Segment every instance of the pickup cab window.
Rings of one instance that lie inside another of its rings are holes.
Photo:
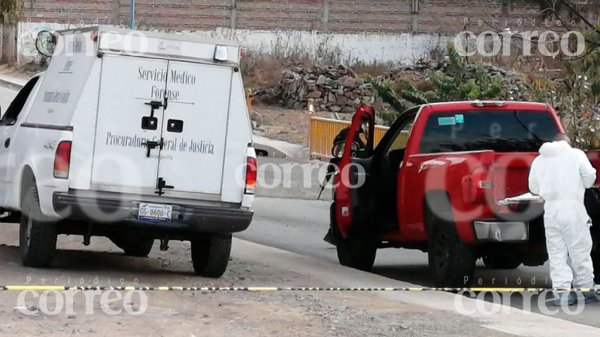
[[[15,124],[30,94],[34,88],[39,78],[40,77],[34,77],[23,87],[14,99],[0,120],[0,126],[13,125]]]
[[[392,151],[402,150],[406,149],[408,138],[413,125],[412,121],[398,130],[394,136],[394,138],[390,145],[386,151],[386,155],[389,155]]]
[[[551,113],[542,111],[512,110],[502,110],[496,111],[482,110],[462,111],[435,113],[429,116],[420,145],[420,153],[427,153],[488,150],[499,152],[537,152],[542,144],[551,140],[559,131],[558,126]]]

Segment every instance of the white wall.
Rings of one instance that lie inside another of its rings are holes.
[[[394,34],[376,34],[372,33],[356,34],[332,34],[304,31],[261,31],[218,29],[214,31],[194,32],[205,37],[233,39],[238,41],[252,52],[258,52],[280,56],[288,56],[300,53],[306,53],[308,57],[316,61],[330,59],[332,55],[337,57],[340,62],[351,63],[358,61],[369,63],[374,62],[398,62],[406,64],[410,64],[422,57],[426,56],[431,50],[439,47],[445,48],[451,37],[434,34],[414,34],[410,33]]]
[[[280,56],[302,55],[308,57],[315,62],[325,62],[334,60],[345,63],[363,62],[367,63],[378,62],[393,62],[407,64],[411,64],[422,57],[426,57],[432,49],[445,48],[452,37],[435,34],[414,34],[410,33],[394,34],[377,34],[373,33],[355,34],[333,34],[304,31],[271,31],[218,29],[209,31],[183,32],[210,38],[219,38],[230,39],[238,41],[252,53],[262,53]],[[57,30],[81,27],[72,25],[51,23],[19,22],[17,53],[18,57],[17,64],[38,63],[42,60],[35,47],[35,40],[38,32],[42,30]]]

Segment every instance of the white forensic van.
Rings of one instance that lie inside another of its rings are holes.
[[[6,213],[3,222],[20,221],[20,242],[23,264],[33,267],[50,267],[56,247],[57,234],[82,235],[84,244],[89,244],[91,236],[107,236],[129,256],[148,256],[155,239],[160,240],[162,250],[168,249],[168,240],[190,240],[193,264],[196,275],[220,277],[227,268],[231,247],[232,233],[245,230],[249,226],[253,214],[251,208],[256,180],[256,161],[239,64],[240,47],[229,41],[209,41],[181,35],[132,31],[105,26],[54,33],[55,50],[46,72],[31,79],[19,93],[0,119],[0,207]]]

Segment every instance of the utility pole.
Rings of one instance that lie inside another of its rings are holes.
[[[135,1],[137,0],[130,0],[130,28],[133,29],[135,28]]]

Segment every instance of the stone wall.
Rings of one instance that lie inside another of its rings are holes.
[[[238,41],[252,52],[269,54],[284,57],[300,54],[315,63],[392,62],[402,64],[413,64],[436,49],[445,48],[458,32],[466,29],[475,32],[491,30],[498,31],[508,28],[516,31],[556,29],[560,23],[540,19],[538,5],[522,0],[294,0],[136,0],[136,24],[139,29],[182,31],[211,38],[224,38]],[[88,1],[66,0],[23,0],[19,12],[20,21],[18,32],[18,59],[20,64],[40,61],[32,42],[40,29],[61,29],[102,24],[127,26],[129,21],[130,0],[100,0]],[[590,21],[599,22],[596,9],[586,12]]]

